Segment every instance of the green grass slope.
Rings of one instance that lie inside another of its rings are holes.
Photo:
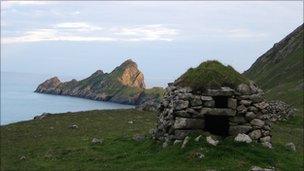
[[[163,149],[159,143],[151,139],[147,138],[142,142],[134,142],[131,137],[135,134],[139,133],[148,135],[149,130],[155,126],[156,120],[156,115],[155,113],[132,110],[104,110],[102,111],[93,111],[59,114],[53,115],[42,120],[34,120],[1,126],[1,170],[117,170],[205,170],[209,169],[220,170],[242,170],[247,171],[253,165],[257,165],[261,167],[269,167],[273,166],[278,170],[303,170],[303,149],[301,145],[303,142],[303,130],[288,122],[283,124],[274,126],[273,135],[273,149],[268,149],[258,144],[244,144],[234,143],[230,137],[222,141],[215,147],[207,144],[205,140],[196,143],[192,138],[189,145],[183,149],[176,145]],[[284,146],[285,142],[293,141],[296,145],[298,152],[292,152],[287,150]],[[103,139],[103,144],[90,144],[93,137]],[[201,152],[206,156],[201,160],[196,157],[196,152]],[[76,124],[80,127],[77,129],[68,129],[69,124]],[[25,160],[20,160],[20,156],[25,156]],[[127,122],[133,120],[133,125]],[[290,129],[291,124],[295,129]]]
[[[222,86],[227,86],[233,88],[237,87],[240,83],[249,83],[249,80],[242,75],[236,71],[230,65],[226,66],[217,61],[208,61],[201,63],[198,67],[194,68],[191,68],[179,78],[176,80],[174,84],[177,85],[184,87],[184,86],[188,86],[195,90],[204,90],[207,88],[218,88]]]
[[[245,76],[253,80],[265,91],[266,95],[269,99],[279,99],[293,105],[302,111],[303,105],[303,92],[304,86],[303,71],[304,61],[303,34],[303,25],[302,25],[278,43],[271,49],[259,58],[252,66],[249,70],[244,73]]]

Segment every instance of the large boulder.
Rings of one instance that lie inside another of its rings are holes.
[[[243,94],[251,94],[251,90],[249,86],[246,84],[243,83],[239,85],[238,84],[237,91]]]

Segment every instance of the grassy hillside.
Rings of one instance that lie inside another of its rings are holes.
[[[184,150],[177,146],[173,146],[163,149],[160,144],[148,138],[141,142],[132,141],[132,136],[138,133],[148,135],[149,130],[155,126],[156,117],[155,113],[132,110],[104,110],[102,111],[94,111],[60,114],[53,115],[42,120],[36,120],[21,122],[4,126],[1,126],[1,170],[205,170],[209,169],[224,170],[247,170],[253,165],[257,165],[263,167],[268,167],[273,166],[279,170],[303,170],[303,132],[300,125],[294,124],[292,120],[286,123],[278,125],[274,125],[273,136],[273,143],[274,149],[268,149],[258,144],[238,144],[233,142],[231,137],[221,141],[219,145],[215,147],[211,146],[204,141],[194,142],[193,137],[189,144]],[[290,141],[295,142],[298,152],[292,152],[287,150],[284,146],[285,143]],[[104,144],[92,144],[91,141],[94,138],[103,138]],[[206,157],[200,160],[196,156],[196,152],[202,152]],[[70,124],[77,124],[79,129],[72,129],[68,128]],[[25,156],[25,159],[21,160],[21,156]],[[133,124],[127,123],[132,120]]]
[[[303,94],[304,84],[303,71],[304,61],[303,34],[303,25],[302,25],[278,43],[275,44],[273,48],[272,48],[259,58],[252,66],[249,70],[244,73],[244,75],[253,80],[266,91],[266,96],[270,99],[280,99],[290,104],[292,104],[300,110],[302,111],[303,105]]]
[[[249,83],[249,80],[242,75],[236,71],[230,66],[226,66],[217,61],[208,61],[201,63],[198,67],[194,68],[191,68],[179,78],[175,81],[175,84],[181,86],[188,86],[195,90],[204,90],[207,88],[218,88],[224,86],[228,86],[233,88],[237,87],[240,83]]]

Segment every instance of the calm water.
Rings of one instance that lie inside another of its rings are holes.
[[[72,111],[81,111],[99,109],[112,109],[131,108],[134,106],[117,104],[113,103],[96,101],[72,97],[41,94],[33,92],[39,84],[49,78],[48,76],[29,74],[12,73],[6,72],[1,72],[1,125],[31,119],[35,116],[44,113],[42,112],[57,113]]]

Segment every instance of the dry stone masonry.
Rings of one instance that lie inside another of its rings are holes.
[[[232,136],[236,137],[238,134],[247,135],[254,141],[264,143],[264,142],[271,143],[271,121],[267,118],[269,118],[268,110],[266,110],[269,105],[263,97],[263,91],[256,86],[252,81],[249,85],[245,84],[241,84],[235,89],[228,87],[222,87],[219,89],[208,89],[203,92],[199,91],[195,92],[190,89],[192,88],[175,86],[174,84],[169,83],[165,91],[164,97],[159,108],[157,128],[154,133],[154,138],[166,142],[183,139],[189,134],[194,132],[199,133],[207,132],[213,134],[223,136]]]

